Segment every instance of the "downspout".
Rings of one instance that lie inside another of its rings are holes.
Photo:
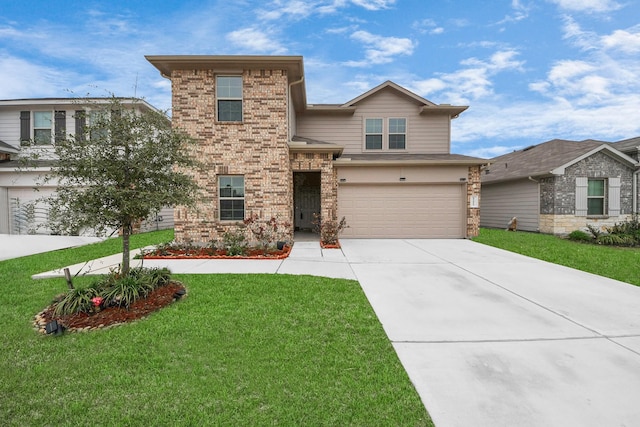
[[[537,184],[537,206],[536,215],[538,219],[537,220],[537,231],[540,232],[540,184],[539,180],[535,180],[532,176],[528,176],[528,179],[533,182]]]
[[[291,101],[293,106],[293,101],[291,95],[291,89],[293,85],[296,85],[301,83],[304,82],[304,76],[302,76],[299,80],[289,83],[288,88],[288,97]],[[290,134],[291,129],[290,118],[290,108],[287,108],[287,129],[288,139],[291,140],[293,136],[293,135]]]
[[[633,208],[632,206],[633,212],[632,210],[633,215],[638,213],[638,175],[640,172],[640,168],[633,173],[632,189],[633,201],[632,199]]]

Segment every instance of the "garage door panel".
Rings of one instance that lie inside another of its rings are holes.
[[[409,238],[457,238],[464,237],[464,203],[463,186],[458,184],[443,185],[429,184],[417,185],[413,184],[389,185],[373,185],[343,185],[339,187],[338,194],[339,217],[345,216],[349,227],[343,233],[343,237],[364,238],[368,237]]]

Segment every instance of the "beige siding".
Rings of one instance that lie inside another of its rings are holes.
[[[537,183],[527,179],[511,182],[491,184],[482,183],[480,222],[481,227],[506,228],[510,218],[517,217],[517,225],[519,230],[530,231],[539,231],[539,191]]]
[[[299,114],[297,122],[297,135],[345,146],[344,154],[363,153],[364,137],[364,118],[385,118],[385,129],[388,124],[386,118],[407,118],[407,149],[390,151],[414,154],[450,154],[450,120],[448,116],[418,115],[420,106],[392,89],[385,89],[358,103],[356,112],[352,115],[331,115],[315,113]]]

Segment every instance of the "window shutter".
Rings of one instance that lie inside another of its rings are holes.
[[[608,180],[608,212],[610,216],[620,216],[620,177],[610,177]]]
[[[86,116],[86,112],[83,110],[76,110],[75,113],[75,134],[76,140],[80,141],[84,141],[85,139]]]
[[[54,119],[55,133],[55,142],[62,141],[66,136],[66,111],[55,111]]]
[[[588,177],[576,177],[576,184],[575,199],[576,203],[575,210],[575,216],[587,216],[587,205],[588,183]]]
[[[28,141],[31,139],[30,120],[30,115],[31,115],[30,111],[20,111],[20,141]]]

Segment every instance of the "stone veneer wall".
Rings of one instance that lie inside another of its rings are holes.
[[[479,234],[480,220],[480,208],[471,208],[471,200],[472,196],[478,196],[478,207],[480,203],[481,185],[481,166],[471,166],[469,169],[467,183],[467,228],[466,232],[468,237],[474,237]]]
[[[290,154],[290,161],[292,172],[302,172],[321,171],[321,209],[320,214],[322,219],[337,220],[337,171],[333,166],[333,160],[332,153],[305,153],[298,152]]]
[[[622,164],[606,154],[599,152],[567,168],[564,175],[540,179],[540,232],[563,235],[578,229],[585,229],[587,225],[593,225],[599,227],[610,226],[629,219],[633,209],[632,190],[633,170]],[[599,217],[575,216],[575,185],[576,177],[600,178],[619,177],[621,181],[620,194],[620,216],[612,217]]]
[[[560,235],[566,235],[576,230],[586,230],[587,225],[591,225],[603,230],[607,226],[612,226],[616,223],[623,222],[631,219],[631,215],[623,215],[615,217],[601,218],[579,217],[572,215],[557,215],[541,214],[539,220],[539,227],[541,233]]]
[[[245,217],[255,214],[267,221],[271,217],[292,223],[293,192],[287,138],[287,112],[288,82],[286,70],[243,70],[243,123],[225,123],[216,121],[215,74],[212,70],[179,70],[172,73],[173,112],[172,117],[174,126],[185,131],[199,142],[194,154],[204,165],[204,171],[193,171],[195,178],[204,191],[204,196],[196,210],[189,210],[183,207],[176,207],[174,213],[176,241],[204,243],[221,238],[224,233],[236,226],[237,222],[219,221],[218,202],[218,175],[243,175],[245,179]]]
[[[620,177],[621,181],[620,193],[621,197],[620,203],[621,215],[630,214],[632,210],[632,190],[633,170],[603,153],[599,152],[567,168],[564,175],[540,179],[541,193],[540,214],[573,215],[575,211],[575,177],[597,178]]]

